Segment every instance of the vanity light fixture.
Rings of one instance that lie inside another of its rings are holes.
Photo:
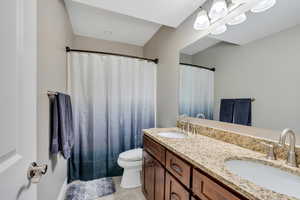
[[[212,35],[218,35],[223,33],[226,32],[227,28],[227,26],[226,25],[222,25],[220,26],[219,26],[214,29],[210,32]]]
[[[225,17],[228,13],[228,11],[227,4],[225,0],[213,0],[213,3],[209,12],[209,16],[210,18],[215,20],[218,19]]]
[[[198,14],[194,24],[194,29],[197,30],[203,30],[207,29],[210,25],[210,21],[208,17],[207,12],[206,10],[201,10]]]
[[[231,2],[229,6],[227,6],[227,2],[230,0],[211,0],[212,4],[207,15],[207,11],[203,9],[199,12],[193,26],[195,30],[205,30],[209,28],[211,24],[212,24],[222,18],[226,17],[229,13],[234,12],[235,9],[242,4],[246,3],[250,0],[232,0],[229,2]],[[250,10],[255,13],[266,11],[275,5],[276,4],[276,0],[261,0]],[[228,20],[227,24],[230,25],[235,25],[240,24],[247,20],[246,12],[241,14]],[[223,25],[218,27],[211,31],[211,34],[216,35],[224,33],[227,29],[227,25]]]
[[[242,23],[247,20],[247,17],[245,13],[242,14],[237,16],[229,20],[227,24],[230,25],[237,25]],[[228,8],[229,9],[229,13],[230,12],[237,8],[240,4],[232,4],[234,3],[230,4]]]
[[[258,2],[258,4],[251,9],[251,12],[257,13],[266,11],[267,10],[274,6],[276,4],[276,0],[260,0],[262,1]]]

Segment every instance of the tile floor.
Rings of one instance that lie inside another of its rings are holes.
[[[141,190],[141,187],[132,189],[124,189],[120,187],[121,177],[114,177],[113,179],[115,184],[116,190],[116,191],[114,194],[103,197],[102,197],[96,200],[146,200]]]

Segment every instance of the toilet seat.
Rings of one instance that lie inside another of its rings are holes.
[[[134,168],[141,167],[142,165],[142,160],[140,161],[127,161],[119,158],[117,162],[119,163],[117,164],[123,168]]]
[[[140,148],[136,148],[138,149],[133,149],[122,153],[119,155],[119,159],[125,161],[130,162],[141,161],[142,159],[142,149]]]

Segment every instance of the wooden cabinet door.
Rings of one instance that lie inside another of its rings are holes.
[[[149,200],[164,200],[164,195],[165,175],[165,170],[157,160],[156,160],[145,151],[143,153],[143,158],[142,179],[142,189],[146,199]]]
[[[154,160],[155,176],[155,200],[164,200],[165,188],[165,170],[158,161]]]
[[[165,200],[189,200],[189,196],[190,196],[188,191],[174,178],[168,173],[166,173],[166,177],[165,192]]]
[[[155,176],[154,159],[145,151],[143,151],[143,158],[142,177],[142,189],[146,199],[149,200],[155,200]]]

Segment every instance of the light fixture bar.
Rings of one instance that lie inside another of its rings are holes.
[[[229,25],[235,25],[240,24],[247,20],[246,12],[250,10],[255,13],[266,11],[272,7],[276,4],[276,0],[231,0],[230,6],[226,5],[228,0],[212,0],[212,4],[209,11],[202,8],[198,14],[193,25],[195,30],[200,30],[204,31],[203,34],[208,34],[209,32],[214,35],[218,35],[224,33],[227,29],[226,24],[222,26],[223,22]],[[240,7],[242,9],[236,9]]]

